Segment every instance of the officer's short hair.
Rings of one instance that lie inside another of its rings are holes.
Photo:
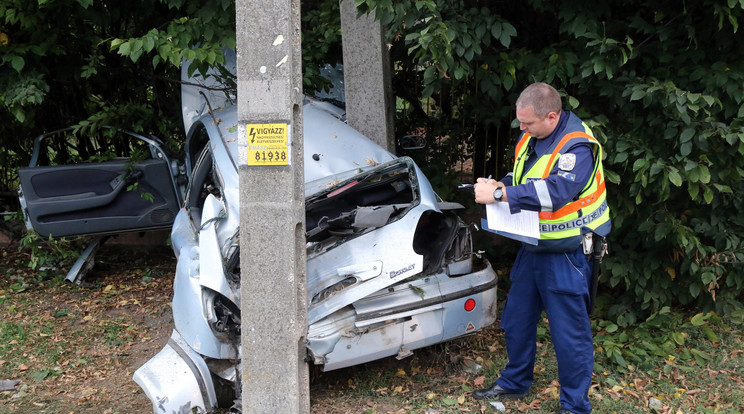
[[[561,97],[557,90],[548,84],[541,82],[536,82],[526,87],[522,92],[516,102],[516,108],[523,108],[532,107],[537,117],[544,118],[549,112],[555,112],[559,114],[562,109]]]

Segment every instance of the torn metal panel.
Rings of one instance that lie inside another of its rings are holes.
[[[187,412],[210,412],[217,406],[217,400],[210,372],[202,357],[192,349],[186,341],[174,330],[167,344],[158,354],[135,371],[133,378],[145,392],[153,404],[153,412],[165,414]]]
[[[223,258],[215,229],[225,217],[222,203],[211,194],[205,198],[202,210],[201,226],[197,233],[199,238],[190,235],[177,244],[181,246],[174,284],[173,313],[174,322],[179,332],[194,350],[207,357],[221,359],[236,359],[238,355],[238,344],[220,331],[215,332],[215,325],[220,319],[220,313],[215,310],[215,305],[223,298],[239,307],[239,297],[235,289],[231,288],[226,277]]]
[[[303,133],[305,188],[306,196],[325,190],[337,180],[343,180],[349,176],[345,173],[355,174],[362,171],[390,161],[395,159],[394,155],[385,150],[343,122],[339,121],[339,115],[334,112],[335,107],[327,103],[307,99],[303,109]]]
[[[96,252],[105,241],[107,237],[95,237],[89,244],[67,273],[65,280],[79,285],[82,284],[84,278],[87,273],[94,265]]]

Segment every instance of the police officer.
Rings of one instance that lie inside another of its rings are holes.
[[[491,387],[474,391],[472,396],[477,399],[519,399],[527,394],[532,383],[536,348],[536,329],[542,310],[546,311],[558,365],[558,374],[561,387],[559,413],[590,413],[591,406],[588,396],[593,370],[593,342],[590,324],[590,280],[593,264],[588,262],[584,245],[591,241],[592,232],[605,237],[611,227],[606,199],[601,147],[586,124],[573,113],[563,110],[559,93],[547,83],[533,83],[522,92],[516,103],[516,114],[522,133],[516,146],[514,170],[500,181],[479,178],[474,186],[476,203],[507,203],[512,214],[525,210],[539,211],[540,236],[537,245],[523,243],[510,274],[512,283],[502,315],[501,326],[505,333],[508,363]]]

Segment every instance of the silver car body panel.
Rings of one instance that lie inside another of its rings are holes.
[[[194,123],[201,118],[208,114],[210,107],[214,110],[225,107],[237,105],[237,97],[231,93],[219,89],[223,87],[223,83],[219,79],[220,75],[218,71],[213,68],[209,70],[206,77],[196,76],[189,76],[188,70],[191,62],[184,62],[181,66],[181,77],[188,82],[182,83],[181,92],[182,115],[184,124],[184,131],[190,131]],[[226,62],[225,67],[230,72],[236,74],[236,59],[235,52],[225,48]]]
[[[238,346],[234,343],[223,340],[216,336],[209,323],[213,319],[211,303],[214,298],[213,292],[218,292],[239,304],[239,290],[231,289],[227,284],[222,264],[224,261],[217,240],[215,229],[224,219],[213,220],[223,214],[221,209],[222,205],[214,196],[210,195],[205,200],[201,230],[197,239],[182,229],[176,229],[176,225],[191,224],[177,218],[171,238],[186,234],[186,241],[173,242],[180,247],[180,250],[174,283],[173,311],[174,324],[177,329],[194,350],[207,357],[218,359],[234,359],[238,357]],[[187,213],[178,215],[187,217]]]
[[[308,334],[309,348],[316,364],[321,364],[324,371],[336,369],[367,362],[438,343],[476,331],[493,323],[496,317],[496,288],[493,269],[487,267],[464,278],[449,277],[443,273],[414,280],[375,293],[337,312],[333,316],[311,325]],[[469,311],[465,309],[464,304],[470,298],[476,305]]]
[[[385,150],[342,121],[337,107],[325,102],[315,101],[307,98],[303,108],[303,133],[305,185],[306,197],[325,189],[337,180],[342,180],[358,172],[395,159],[394,155]]]
[[[210,372],[203,358],[190,347],[178,332],[174,330],[166,346],[156,355],[139,368],[134,373],[133,379],[144,391],[153,404],[153,413],[201,413],[210,412],[218,405]]]
[[[381,227],[338,245],[333,244],[329,246],[318,243],[308,247],[307,259],[307,290],[309,298],[308,323],[312,324],[341,308],[386,287],[418,274],[423,270],[423,256],[413,250],[415,231],[423,213],[429,211],[440,212],[436,195],[423,174],[413,162],[399,159],[386,165],[400,164],[408,169],[412,180],[413,204],[402,207],[404,216],[393,223]],[[361,282],[344,290],[343,295],[337,294],[330,298],[314,303],[313,299],[319,292],[350,276]]]

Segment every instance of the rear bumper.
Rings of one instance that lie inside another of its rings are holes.
[[[348,308],[338,313],[336,318],[310,326],[308,346],[316,364],[322,365],[322,370],[327,371],[359,364],[390,356],[397,355],[401,358],[410,355],[410,351],[470,334],[490,325],[497,319],[497,274],[487,262],[486,267],[478,271],[458,277],[433,276],[400,286],[395,291],[385,290],[355,303],[353,308]],[[473,304],[469,307],[465,304],[469,301]],[[415,300],[410,300],[412,294]]]
[[[161,351],[138,369],[133,375],[133,379],[143,390],[148,397],[152,401],[154,413],[168,413],[195,412],[200,413],[211,412],[216,405],[216,397],[211,375],[205,362],[199,354],[189,347],[178,332],[174,330],[168,342]]]

